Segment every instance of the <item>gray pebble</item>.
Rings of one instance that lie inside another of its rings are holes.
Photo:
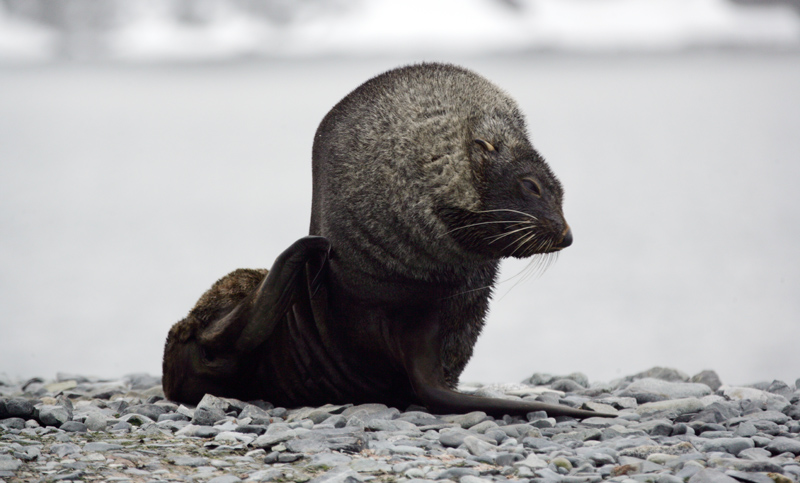
[[[173,464],[180,466],[186,466],[193,467],[204,466],[208,464],[208,460],[202,457],[184,456],[180,456],[173,459]]]
[[[746,483],[775,483],[775,481],[764,473],[743,472],[741,471],[730,470],[726,472],[727,475],[732,477],[741,482]]]
[[[769,451],[774,455],[780,454],[788,452],[796,455],[800,455],[800,440],[786,437],[776,437],[771,442],[766,445],[765,449]]]
[[[699,398],[711,394],[711,389],[704,384],[697,383],[673,382],[652,378],[643,378],[633,382],[619,395],[624,396],[634,397],[639,394],[652,394],[664,397],[668,399],[693,398]]]
[[[59,427],[64,423],[71,420],[72,416],[72,412],[68,407],[60,405],[42,405],[38,410],[38,420],[42,425]]]
[[[95,411],[88,414],[84,423],[90,431],[103,431],[107,428],[108,418],[104,414],[98,411]]]
[[[718,375],[715,371],[711,370],[705,370],[691,377],[690,382],[696,383],[700,383],[704,384],[710,388],[711,390],[715,392],[721,387],[722,383]]]
[[[13,417],[0,420],[0,425],[4,426],[10,429],[16,429],[20,430],[26,428],[26,422],[24,419],[17,417]]]
[[[87,432],[88,430],[87,426],[83,423],[76,421],[67,421],[60,426],[60,429],[69,432]]]
[[[225,413],[219,409],[212,407],[198,407],[195,409],[192,421],[192,423],[199,426],[213,426],[216,422],[221,420],[226,417]]]
[[[704,469],[694,474],[688,481],[688,483],[737,483],[737,480],[719,471],[712,469]]]
[[[474,455],[478,456],[497,449],[496,445],[491,444],[478,438],[474,436],[468,436],[464,438],[464,444],[469,452]]]
[[[0,471],[16,472],[22,465],[24,463],[20,460],[11,457],[7,455],[0,455]]]
[[[460,425],[464,429],[470,428],[488,419],[488,417],[485,412],[480,411],[476,411],[461,415],[452,415],[441,418],[446,421]]]
[[[752,439],[740,437],[738,438],[718,438],[709,440],[700,444],[698,449],[702,452],[710,452],[717,451],[726,452],[735,456],[745,449],[755,448],[755,444]]]
[[[234,475],[224,475],[209,479],[206,483],[237,483],[243,481]]]

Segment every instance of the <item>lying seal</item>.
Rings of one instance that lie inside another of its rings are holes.
[[[313,193],[310,236],[300,239],[279,256],[270,270],[237,270],[215,283],[185,318],[170,329],[163,362],[163,387],[168,399],[196,404],[207,393],[246,400],[263,399],[287,407],[376,402],[403,408],[411,404],[423,405],[435,413],[460,413],[479,410],[495,415],[545,410],[551,415],[590,417],[599,413],[543,403],[470,396],[454,390],[483,325],[501,257],[523,258],[560,250],[571,245],[572,235],[562,213],[562,186],[528,140],[523,117],[514,101],[487,80],[467,70],[450,65],[424,64],[395,69],[369,80],[339,102],[323,120],[316,133],[313,149]]]

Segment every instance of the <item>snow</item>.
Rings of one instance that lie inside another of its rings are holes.
[[[139,1],[125,4],[126,21],[117,28],[98,36],[111,59],[138,61],[213,60],[251,56],[284,57],[406,55],[473,55],[534,50],[548,50],[581,52],[668,51],[711,46],[756,46],[795,48],[800,44],[800,17],[787,5],[753,6],[736,5],[724,0],[528,0],[511,3],[487,0],[399,0],[343,1],[338,9],[320,4],[298,4],[287,23],[272,21],[267,17],[246,11],[233,2],[217,1],[201,22],[181,22],[168,2]],[[59,32],[11,15],[0,6],[0,59],[40,60],[57,57]]]

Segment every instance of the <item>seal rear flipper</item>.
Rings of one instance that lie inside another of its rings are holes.
[[[224,278],[202,297],[188,317],[173,326],[166,342],[163,365],[163,387],[167,398],[177,401],[196,403],[206,393],[227,397],[247,398],[248,386],[245,373],[251,371],[258,362],[252,352],[267,340],[274,329],[297,299],[298,290],[307,290],[305,279],[305,265],[315,256],[327,261],[330,245],[324,237],[310,236],[296,241],[278,257],[270,270],[262,280],[236,280],[247,276],[251,271],[239,270]],[[235,290],[225,290],[225,283],[234,286]]]
[[[326,261],[330,252],[330,243],[326,238],[319,236],[307,236],[298,240],[280,254],[267,275],[256,290],[235,307],[230,313],[210,325],[203,333],[201,341],[205,347],[216,347],[219,340],[226,341],[225,347],[238,354],[250,352],[265,342],[274,329],[277,322],[281,320],[289,309],[298,299],[298,291],[307,290],[305,279],[305,266],[313,257],[318,256]],[[227,332],[234,332],[236,337],[232,337]]]
[[[567,416],[577,418],[600,417],[616,417],[616,415],[572,408],[563,406],[530,401],[512,400],[475,396],[458,392],[447,386],[440,354],[440,343],[438,333],[438,324],[432,323],[418,324],[423,329],[407,339],[404,349],[405,364],[413,390],[422,405],[434,414],[461,414],[476,411],[482,411],[495,417],[501,417],[506,414],[524,414],[537,411],[546,411],[549,416]]]

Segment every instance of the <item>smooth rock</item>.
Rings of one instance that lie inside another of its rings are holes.
[[[223,475],[221,476],[215,477],[208,480],[207,479],[207,483],[238,483],[242,481],[242,480],[234,475]]]
[[[146,373],[135,373],[124,376],[123,379],[126,383],[130,385],[132,390],[140,390],[149,389],[156,386],[161,386],[161,378],[159,377],[152,376]]]
[[[774,455],[790,452],[796,455],[800,455],[800,440],[780,436],[773,439],[770,443],[766,445],[765,449],[769,451]]]
[[[474,436],[468,436],[464,438],[464,444],[470,453],[476,456],[482,455],[491,451],[495,451],[497,448],[496,446],[486,442]]]
[[[689,478],[688,483],[738,483],[737,480],[719,471],[711,469],[704,469],[699,471]]]
[[[88,442],[83,446],[83,451],[88,453],[95,452],[102,452],[119,450],[123,448],[123,446],[118,444],[113,444],[105,442]]]
[[[699,383],[704,384],[709,387],[712,391],[716,391],[720,388],[722,384],[720,379],[718,375],[715,371],[711,370],[705,370],[691,377],[690,382],[695,383]]]
[[[76,421],[67,421],[60,426],[60,429],[69,432],[87,432],[88,430],[87,426],[83,423]]]
[[[173,464],[180,466],[186,466],[193,467],[204,466],[208,464],[208,460],[202,457],[184,456],[178,456],[173,459]]]
[[[744,450],[754,448],[755,444],[752,439],[748,438],[739,437],[737,438],[717,438],[709,440],[700,444],[699,450],[702,452],[709,452],[718,451],[730,453],[735,456]]]
[[[701,401],[696,398],[684,398],[682,399],[677,399],[646,403],[641,405],[636,408],[636,413],[644,417],[658,413],[665,412],[670,412],[679,415],[686,413],[700,412],[704,407]]]
[[[20,460],[11,457],[7,455],[0,455],[0,471],[6,471],[15,472],[22,466],[23,462]]]
[[[94,431],[105,431],[109,420],[104,414],[98,411],[93,411],[87,415],[86,419],[84,423],[89,430]]]
[[[196,408],[192,419],[192,423],[199,426],[213,426],[218,421],[223,420],[226,416],[224,412],[216,408],[204,407]]]
[[[20,398],[10,398],[5,401],[6,412],[9,417],[17,417],[25,419],[29,419],[33,416],[35,408],[32,402],[26,399]]]
[[[548,466],[547,462],[535,454],[531,453],[523,460],[514,463],[513,465],[516,467],[524,466],[532,469],[545,468]]]
[[[26,422],[24,419],[17,417],[13,417],[0,420],[0,425],[4,426],[7,428],[20,430],[26,428]]]
[[[43,405],[38,410],[38,419],[41,424],[47,426],[54,426],[59,427],[66,422],[71,420],[72,416],[72,411],[67,407],[60,405]]]
[[[710,388],[704,384],[697,383],[673,382],[652,378],[643,378],[633,382],[619,395],[624,396],[632,396],[635,394],[647,393],[659,395],[671,399],[698,398],[711,394],[712,392]]]
[[[647,378],[652,378],[672,382],[683,382],[688,380],[689,376],[685,373],[679,370],[672,368],[668,368],[656,366],[647,370],[626,378],[629,380],[637,380]]]

